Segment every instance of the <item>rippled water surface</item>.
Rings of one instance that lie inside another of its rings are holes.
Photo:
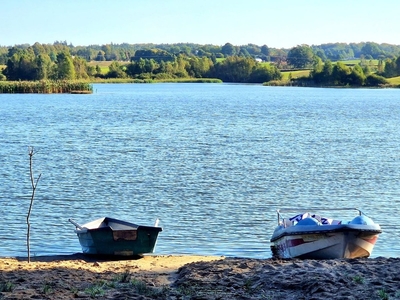
[[[35,147],[34,174],[41,175],[31,216],[31,251],[33,255],[80,253],[80,245],[68,217],[82,223],[104,216],[110,216],[145,225],[152,225],[157,217],[163,229],[157,244],[156,254],[194,254],[235,256],[261,258],[271,257],[269,239],[276,224],[276,209],[283,207],[358,207],[380,224],[383,229],[372,256],[399,256],[400,148],[400,91],[392,89],[322,89],[267,87],[252,85],[206,84],[96,84],[92,95],[0,95],[0,256],[26,256],[26,218],[31,196],[28,147]]]

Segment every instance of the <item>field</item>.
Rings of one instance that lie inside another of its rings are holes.
[[[290,78],[308,77],[310,73],[310,70],[297,70],[295,71],[281,71],[282,77],[283,75],[282,80],[285,81],[289,80],[290,75],[292,77]]]
[[[356,59],[352,60],[347,60],[339,61],[348,66],[353,66],[360,63],[362,61],[359,59]],[[364,63],[369,65],[372,66],[378,66],[379,60],[375,59],[370,59],[372,60],[365,60],[365,62]]]
[[[89,64],[87,65],[95,67],[98,65],[100,67],[101,71],[102,74],[106,74],[109,70],[109,67],[113,61],[91,61],[87,63]],[[127,64],[127,62],[118,62],[122,65]]]
[[[390,84],[393,85],[399,85],[400,87],[400,76],[396,77],[390,78],[387,79]]]

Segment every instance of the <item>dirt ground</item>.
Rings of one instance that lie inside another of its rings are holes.
[[[79,254],[65,256],[34,257],[29,264],[26,258],[0,258],[0,299],[214,299],[400,299],[400,258],[374,258],[350,260],[346,259],[334,260],[295,260],[229,258],[214,256],[180,256],[176,255],[160,256],[153,255],[127,259],[116,259],[89,257]]]

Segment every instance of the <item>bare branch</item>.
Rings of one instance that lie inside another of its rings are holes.
[[[28,212],[27,219],[26,217],[28,227],[27,232],[27,244],[28,258],[28,262],[30,262],[30,221],[29,221],[31,213],[33,206],[34,198],[37,185],[41,177],[41,173],[35,181],[33,173],[33,157],[35,153],[33,147],[29,147],[30,168],[30,177],[32,189],[30,204]]]

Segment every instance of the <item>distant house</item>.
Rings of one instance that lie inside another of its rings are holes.
[[[258,62],[262,62],[264,61],[260,58],[255,58],[255,61]]]

